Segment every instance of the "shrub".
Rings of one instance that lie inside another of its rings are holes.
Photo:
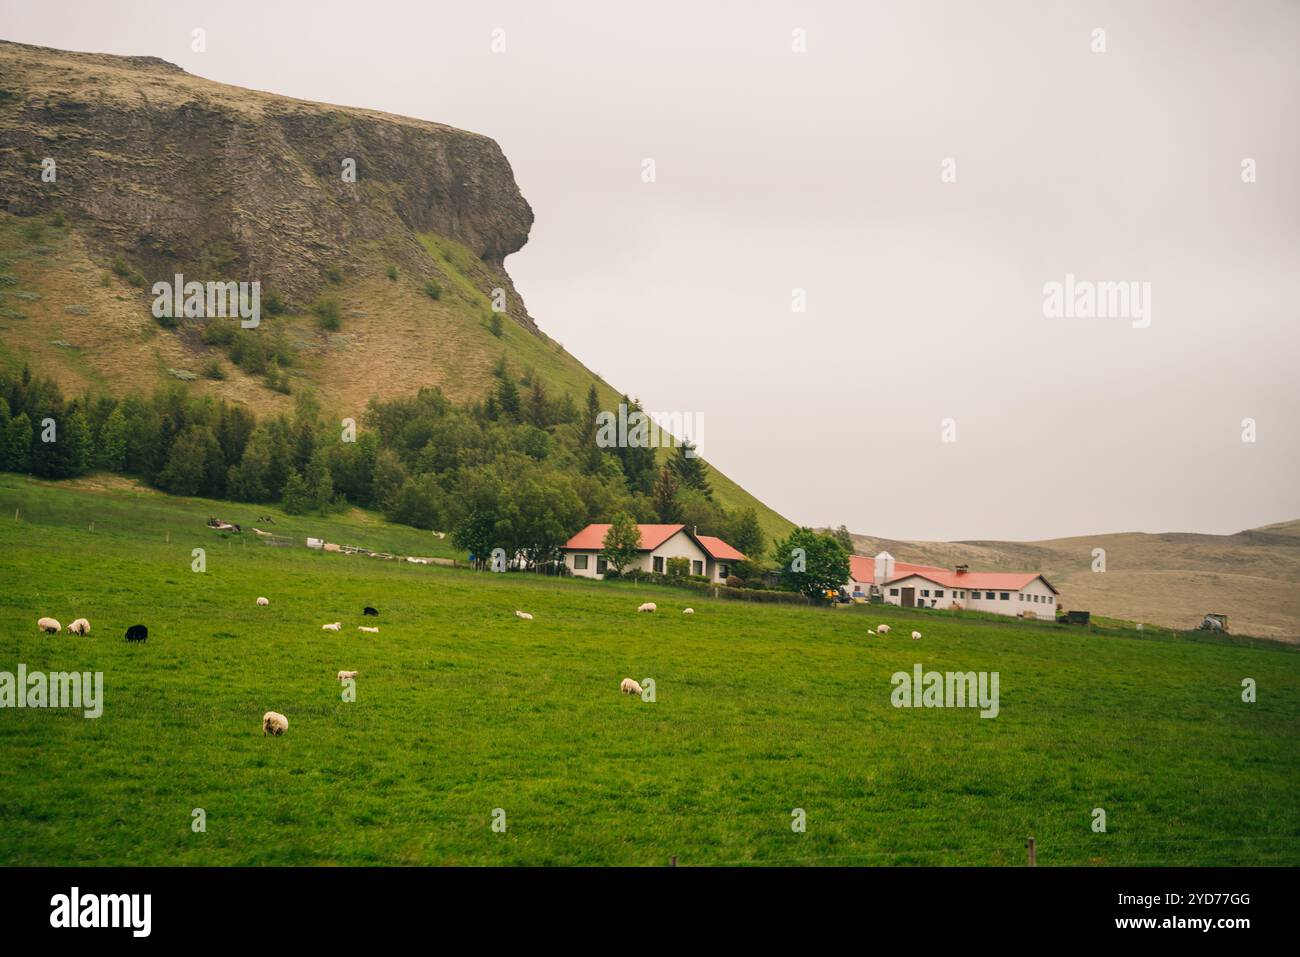
[[[51,219],[51,225],[57,228],[62,228],[65,224],[65,217],[63,212],[60,210],[54,213]]]
[[[176,329],[179,323],[176,317],[168,315],[155,316],[155,319],[158,325],[166,329]]]
[[[739,588],[744,586],[744,581],[735,575],[727,576],[726,583],[727,587]]]
[[[341,283],[343,279],[342,270],[337,266],[331,266],[326,269],[325,274],[328,281],[333,284],[337,285]]]
[[[229,346],[236,340],[236,327],[234,323],[227,320],[211,319],[205,326],[201,337],[203,342],[208,345],[219,346]]]
[[[440,300],[442,293],[442,288],[436,280],[430,278],[425,280],[424,289],[425,293],[431,298],[435,300]]]
[[[203,368],[203,375],[207,378],[215,380],[225,380],[226,374],[221,364],[217,359],[213,358],[206,363]]]
[[[279,294],[274,291],[268,291],[262,298],[262,306],[269,315],[274,316],[282,314],[285,310],[285,305]]]
[[[672,557],[667,559],[667,575],[670,577],[687,577],[690,573],[690,559],[683,557]]]
[[[501,317],[499,313],[493,313],[489,321],[489,326],[490,330],[494,336],[500,338],[503,334],[503,325]]]
[[[333,297],[321,297],[316,300],[312,307],[312,311],[317,317],[318,325],[327,330],[334,331],[339,329],[341,325],[341,312],[338,300]]]
[[[390,280],[396,281],[398,277],[398,271],[395,265],[389,265],[387,269],[387,275]]]

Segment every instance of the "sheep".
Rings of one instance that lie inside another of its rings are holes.
[[[876,636],[877,632],[875,630],[871,630],[869,629],[867,633],[868,635],[872,636]]]
[[[529,613],[518,610],[515,613],[517,617],[523,620],[533,620],[533,615]]]
[[[125,634],[125,640],[129,642],[143,642],[147,640],[148,630],[146,626],[142,624],[138,624],[129,627]]]
[[[623,694],[640,696],[642,693],[642,687],[633,679],[629,677],[623,679],[619,688]]]
[[[341,622],[335,622],[333,623],[328,623],[322,626],[322,630],[337,632],[341,629]]]
[[[378,633],[380,628],[376,627],[358,626],[358,630],[363,632],[370,633]]]
[[[256,606],[262,607],[269,606],[269,598],[259,596],[256,600]]]
[[[914,640],[919,640],[922,638],[922,634],[916,630],[911,633],[911,638]]]
[[[278,736],[282,734],[287,730],[288,724],[287,718],[282,714],[273,711],[269,711],[264,714],[262,721],[264,736],[268,735]]]
[[[38,629],[43,632],[49,634],[56,634],[62,630],[62,626],[57,620],[47,617],[43,617],[38,620]]]
[[[684,615],[694,615],[694,608],[687,608],[682,611]]]
[[[877,626],[877,633],[881,635],[885,635],[889,634],[890,630],[890,626],[886,624],[882,624]]]
[[[90,630],[90,623],[85,618],[78,618],[71,623],[68,627],[68,633],[84,636],[88,635]]]
[[[359,673],[357,670],[340,670],[337,675],[338,680],[341,681],[358,678],[357,677]]]
[[[378,616],[378,611],[374,607],[366,606],[363,610],[363,616]]]
[[[637,609],[638,613],[643,612],[657,612],[657,604],[652,602],[648,602],[643,604]]]

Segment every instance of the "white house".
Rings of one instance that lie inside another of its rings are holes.
[[[668,559],[681,557],[690,561],[690,574],[706,576],[710,581],[722,583],[731,574],[734,563],[745,560],[745,556],[718,537],[699,535],[682,524],[639,524],[640,546],[636,568],[666,575]],[[599,579],[604,577],[607,561],[600,555],[610,524],[589,524],[563,545],[564,561],[574,575]]]
[[[867,598],[875,591],[886,603],[907,607],[958,608],[1031,618],[1055,619],[1058,591],[1040,572],[971,572],[962,564],[952,569],[898,562],[886,551],[872,558],[854,555],[850,560],[850,590]]]

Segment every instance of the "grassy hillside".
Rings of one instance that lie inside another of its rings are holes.
[[[885,864],[1020,864],[1033,833],[1040,864],[1299,864],[1300,654],[1283,644],[1197,641],[878,608],[835,610],[713,601],[665,588],[503,576],[266,546],[222,538],[202,525],[210,514],[250,524],[266,508],[163,497],[108,480],[51,485],[4,474],[0,479],[0,670],[102,670],[106,687],[102,718],[49,710],[0,711],[0,864],[666,864]],[[988,721],[972,710],[892,708],[890,676],[919,662],[928,669],[998,671],[1001,714]],[[277,515],[279,531],[419,554],[436,554],[431,536],[355,513],[326,521]],[[34,622],[42,614],[91,619],[91,637],[39,635]],[[653,704],[617,693],[624,675],[657,682]],[[288,715],[285,737],[263,738],[259,716],[270,708]],[[356,703],[341,702],[336,670],[360,669]],[[355,631],[364,604],[380,608],[378,636]],[[135,621],[149,624],[149,643],[128,646],[120,636]],[[1258,703],[1240,701],[1243,676],[1258,682]],[[191,572],[192,548],[207,548],[207,572]],[[1090,830],[1095,807],[1107,810],[1107,834]],[[790,830],[793,808],[807,811],[807,833]],[[896,626],[890,639],[865,634],[879,620]],[[191,831],[192,809],[206,810],[207,832]],[[491,830],[493,808],[505,809],[507,831]],[[657,615],[635,613],[642,600],[659,602]],[[333,619],[345,625],[337,636],[319,629]]]
[[[1062,607],[1088,610],[1113,618],[1191,629],[1209,612],[1228,614],[1232,631],[1300,641],[1300,521],[1296,521],[1223,536],[1185,533],[1124,533],[1028,542],[979,541],[965,542],[909,542],[854,535],[856,552],[870,556],[887,549],[896,559],[948,567],[964,562],[979,570],[1041,570],[1062,592]],[[1095,548],[1105,549],[1105,573],[1092,571]]]

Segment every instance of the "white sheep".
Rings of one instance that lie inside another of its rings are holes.
[[[911,638],[914,640],[919,640],[922,638],[922,634],[916,630],[911,633]]]
[[[43,617],[38,620],[38,629],[44,633],[55,634],[62,630],[62,626],[57,620],[47,617]]]
[[[515,614],[519,619],[533,621],[533,615],[529,613],[520,610],[516,610]]]
[[[357,677],[359,673],[357,670],[340,670],[337,675],[338,680],[341,681],[358,678]]]
[[[337,632],[341,629],[341,622],[335,622],[333,623],[329,623],[322,626],[322,630]]]
[[[90,628],[90,623],[85,618],[78,618],[71,623],[68,627],[68,632],[72,634],[84,636],[89,634]]]
[[[379,628],[376,626],[358,626],[358,630],[364,632],[369,633],[373,633],[377,634],[379,632]]]
[[[657,604],[650,601],[639,606],[637,610],[639,612],[657,612]]]
[[[641,696],[643,690],[639,684],[632,678],[628,677],[623,679],[620,686],[620,690],[624,694]]]
[[[264,607],[269,605],[269,599],[259,596],[256,600],[256,605],[260,607]]]
[[[876,633],[877,634],[875,630],[871,630],[869,629],[867,633],[868,635],[872,636],[876,636]]]
[[[282,734],[287,730],[288,724],[287,718],[282,714],[272,711],[267,711],[263,717],[263,726],[264,736],[269,734],[274,736],[278,736]]]
[[[684,615],[694,615],[694,608],[687,608],[682,611]]]
[[[877,633],[881,635],[885,635],[889,634],[890,630],[890,626],[886,624],[882,624],[877,626]]]

